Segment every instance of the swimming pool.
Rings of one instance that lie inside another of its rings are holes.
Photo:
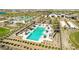
[[[38,26],[27,38],[27,39],[35,41],[39,41],[40,37],[42,36],[44,31],[45,31],[45,28]]]
[[[0,14],[6,14],[6,12],[0,12]]]

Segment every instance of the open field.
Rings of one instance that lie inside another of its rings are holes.
[[[6,35],[10,32],[10,30],[2,27],[0,27],[0,37],[2,37]]]
[[[70,39],[75,46],[75,47],[79,48],[79,32],[75,32],[70,35]]]

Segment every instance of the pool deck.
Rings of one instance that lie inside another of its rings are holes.
[[[52,31],[53,31],[51,27],[49,25],[47,28],[47,24],[46,24],[39,24],[34,26],[36,26],[33,30],[29,31],[31,32],[26,35],[25,36],[25,32],[24,31],[22,37],[23,35],[23,40],[26,40],[36,42],[40,42],[38,43],[45,41],[43,40],[52,41],[51,39],[52,39],[51,35],[49,38],[50,33],[52,36]],[[36,29],[39,25],[40,25],[40,26],[45,28],[45,31],[42,33],[46,35],[46,38],[44,38],[44,35],[41,36],[39,40],[40,41],[38,41],[27,39],[26,38]],[[48,33],[46,33],[46,30],[48,30]],[[50,29],[48,29],[49,26]]]

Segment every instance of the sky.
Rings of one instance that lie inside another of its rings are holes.
[[[13,8],[19,9],[17,8],[22,9],[34,9],[32,8],[37,9],[53,9],[51,8],[56,9],[62,9],[60,8],[65,9],[74,9],[72,8],[76,9],[79,9],[79,0],[1,0],[0,3],[0,8],[4,9],[3,8],[5,9],[6,7],[7,9],[10,8],[12,9]]]

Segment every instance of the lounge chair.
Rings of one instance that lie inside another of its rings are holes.
[[[32,27],[37,27],[35,25]]]
[[[45,31],[48,32],[48,30]]]
[[[44,39],[45,38],[48,36],[44,35]]]
[[[28,33],[29,32],[24,33],[27,35]]]

